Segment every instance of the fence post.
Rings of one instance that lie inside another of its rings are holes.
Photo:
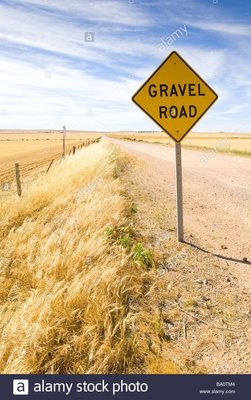
[[[50,163],[46,171],[46,175],[47,174],[51,167],[53,162],[54,162],[54,158]]]
[[[67,127],[63,126],[63,158],[65,158],[65,150],[66,150],[65,146],[66,132],[66,128]]]
[[[73,152],[73,156],[75,154],[76,148],[77,147],[73,146],[73,151],[72,149]]]
[[[20,175],[19,163],[15,163],[15,170],[16,178],[17,192],[18,196],[21,196],[22,192],[21,188]]]

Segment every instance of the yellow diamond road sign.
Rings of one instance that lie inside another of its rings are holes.
[[[177,52],[172,52],[139,89],[134,95],[132,99],[140,108],[177,142],[181,141],[196,123],[206,112],[217,99],[217,95],[209,86],[186,62]]]

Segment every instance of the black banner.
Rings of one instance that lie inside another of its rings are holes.
[[[1,399],[6,400],[22,398],[24,400],[63,400],[67,399],[78,400],[82,399],[91,400],[156,400],[184,400],[182,399],[195,400],[219,399],[228,400],[250,400],[250,375],[0,375],[0,385]]]

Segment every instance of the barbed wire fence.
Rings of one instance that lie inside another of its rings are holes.
[[[43,173],[47,174],[53,166],[57,165],[65,158],[61,152],[57,152],[41,159],[37,161],[26,163],[17,162],[13,163],[13,166],[5,169],[0,169],[0,197],[7,196],[15,192],[19,197],[22,196],[23,188],[28,186],[31,181],[34,177],[33,172],[39,174]],[[100,137],[96,138],[87,139],[81,144],[72,146],[66,155],[75,155],[77,150],[79,150],[83,147],[89,146],[91,144],[96,143],[100,141]],[[29,182],[29,176],[31,179]]]

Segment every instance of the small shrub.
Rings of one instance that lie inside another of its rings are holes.
[[[148,267],[151,267],[153,264],[153,258],[152,254],[150,250],[143,247],[142,243],[138,243],[134,246],[133,253],[133,257],[134,261],[139,262],[144,264]]]

